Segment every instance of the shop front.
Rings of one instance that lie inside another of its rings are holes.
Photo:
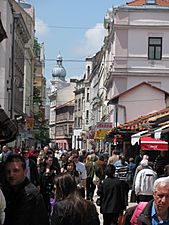
[[[144,151],[168,151],[168,142],[167,142],[163,140],[153,138],[150,136],[143,136],[145,137],[141,137],[140,140],[140,149]]]

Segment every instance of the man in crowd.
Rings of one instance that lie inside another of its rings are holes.
[[[161,154],[157,156],[154,162],[154,168],[158,175],[158,177],[163,176],[164,174],[164,169],[165,167],[169,162],[167,155],[165,151],[161,151],[160,153]]]
[[[110,164],[114,165],[115,162],[119,160],[119,156],[117,151],[115,150],[112,151],[112,156],[110,156],[108,160],[108,164]]]
[[[118,223],[118,219],[120,215],[126,208],[129,188],[127,182],[123,181],[118,178],[115,177],[115,166],[111,164],[110,164],[105,168],[105,173],[106,177],[100,185],[97,193],[100,197],[101,202],[100,211],[103,215],[103,224],[106,225],[117,225]]]
[[[128,208],[126,211],[125,218],[123,224],[124,225],[136,224],[145,225],[150,225],[148,224],[157,225],[159,224],[164,225],[168,225],[169,223],[169,177],[162,177],[157,179],[154,183],[153,190],[153,200],[149,201],[146,205],[144,201],[144,206],[145,207],[141,207],[142,204],[143,206],[143,203],[139,203],[139,205],[132,207]]]
[[[27,171],[26,170],[26,164],[24,158],[20,155],[15,154],[8,156],[8,157],[5,163],[5,169],[6,181],[3,185],[2,190],[4,194],[6,201],[5,220],[4,225],[49,225],[48,215],[44,203],[43,198],[39,191],[29,180],[26,176]]]
[[[152,193],[154,181],[157,179],[157,174],[156,172],[149,168],[148,164],[148,160],[143,160],[139,163],[142,165],[142,170],[139,171],[136,177],[135,184],[135,192],[137,196],[137,202],[147,202],[152,199],[153,199],[153,191]]]
[[[136,167],[138,166],[143,158],[143,155],[146,153],[142,150],[140,150],[140,153],[135,157],[135,161]]]
[[[9,146],[5,145],[2,147],[2,162],[5,162],[8,157],[12,152],[8,147]]]
[[[27,177],[40,191],[40,180],[38,172],[37,166],[34,161],[30,158],[29,157],[29,153],[28,149],[23,149],[22,154],[26,162]]]
[[[81,197],[85,197],[85,193],[86,183],[87,173],[86,168],[84,164],[85,163],[80,162],[79,159],[79,152],[75,150],[73,151],[72,152],[72,158],[76,166],[76,171],[78,171],[80,178],[80,187],[79,187],[81,195],[83,196]]]

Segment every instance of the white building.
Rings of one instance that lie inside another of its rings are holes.
[[[66,76],[66,71],[62,64],[62,59],[61,55],[58,55],[57,59],[57,63],[54,67],[52,73],[52,77],[50,91],[48,92],[48,96],[50,100],[50,114],[49,129],[49,133],[51,141],[51,145],[54,147],[59,148],[67,148],[65,149],[71,148],[72,139],[73,131],[73,115],[72,106],[74,111],[74,92],[76,83],[76,79],[70,79],[70,82],[67,82],[65,78]]]
[[[99,59],[95,60],[95,56],[91,59],[92,63],[96,61],[96,65],[92,70],[89,80],[91,89],[90,101],[91,105],[90,124],[94,126],[99,122],[111,122],[113,126],[117,126],[124,118],[120,118],[121,113],[117,113],[126,105],[129,105],[126,98],[124,102],[120,102],[110,101],[112,99],[131,88],[136,86],[143,82],[146,82],[151,85],[156,87],[165,92],[169,92],[169,39],[169,2],[164,0],[145,1],[135,0],[128,4],[113,8],[107,12],[104,22],[105,29],[108,30],[104,40],[104,44],[101,50]],[[129,107],[127,109],[127,114],[136,117],[140,115],[140,111],[144,115],[148,113],[148,109],[140,106],[134,108],[134,103]],[[152,100],[153,110],[158,110],[162,107],[158,102],[155,106],[152,98]],[[139,101],[138,96],[133,96],[136,102]],[[109,102],[109,106],[105,108],[105,102]],[[152,107],[149,107],[151,113]],[[148,100],[151,96],[147,96]],[[143,101],[147,101],[146,97]],[[164,108],[167,105],[163,104]],[[127,120],[132,118],[128,117]],[[132,113],[134,109],[134,114]]]
[[[136,0],[125,6],[114,8],[110,14],[110,17],[105,23],[109,30],[109,34],[105,43],[107,59],[112,59],[107,61],[107,65],[106,66],[109,70],[105,78],[106,82],[105,85],[109,88],[108,98],[110,99],[115,96],[144,81],[165,91],[169,92],[169,50],[169,45],[168,41],[169,37],[169,2],[167,5],[166,1],[156,1],[150,3],[148,2],[140,3],[140,1]],[[115,117],[112,114],[111,120]],[[165,2],[166,6],[161,5]],[[157,111],[158,109],[158,103],[157,105]],[[136,110],[140,110],[138,107]]]

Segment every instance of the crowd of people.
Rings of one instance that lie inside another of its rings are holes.
[[[93,149],[89,151],[85,150],[76,150],[68,151],[60,149],[55,151],[46,146],[42,149],[25,149],[13,150],[9,149],[7,145],[3,145],[0,157],[0,225],[77,225],[99,225],[100,223],[97,205],[99,206],[100,212],[103,216],[103,225],[120,225],[139,224],[146,225],[169,224],[169,162],[165,152],[161,151],[154,161],[151,162],[148,155],[141,151],[135,158],[126,159],[124,155],[113,149],[111,156],[105,151],[96,153]],[[128,195],[130,189],[131,191],[131,201],[137,202],[134,207],[128,207]],[[97,193],[97,198],[96,203],[94,197]]]

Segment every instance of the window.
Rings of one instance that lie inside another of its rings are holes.
[[[82,110],[81,109],[81,99],[79,99],[78,102],[78,111]]]
[[[156,0],[147,0],[146,3],[147,4],[156,4]]]
[[[90,123],[89,122],[89,110],[86,110],[86,124]]]
[[[90,98],[89,92],[89,88],[87,88],[87,97],[86,98],[88,103],[89,101],[89,96]]]
[[[73,128],[70,124],[69,129],[69,135],[72,135],[73,133]]]
[[[75,106],[74,110],[76,113],[77,109],[77,100],[75,100]]]
[[[89,77],[90,73],[90,66],[88,66],[87,69],[87,79]]]
[[[162,37],[149,37],[148,48],[148,59],[153,60],[161,60],[162,58]]]
[[[74,125],[76,129],[77,127],[77,116],[74,121]]]
[[[79,117],[78,118],[77,124],[78,122],[77,127],[77,128],[81,128],[82,120],[82,119],[83,118]]]

